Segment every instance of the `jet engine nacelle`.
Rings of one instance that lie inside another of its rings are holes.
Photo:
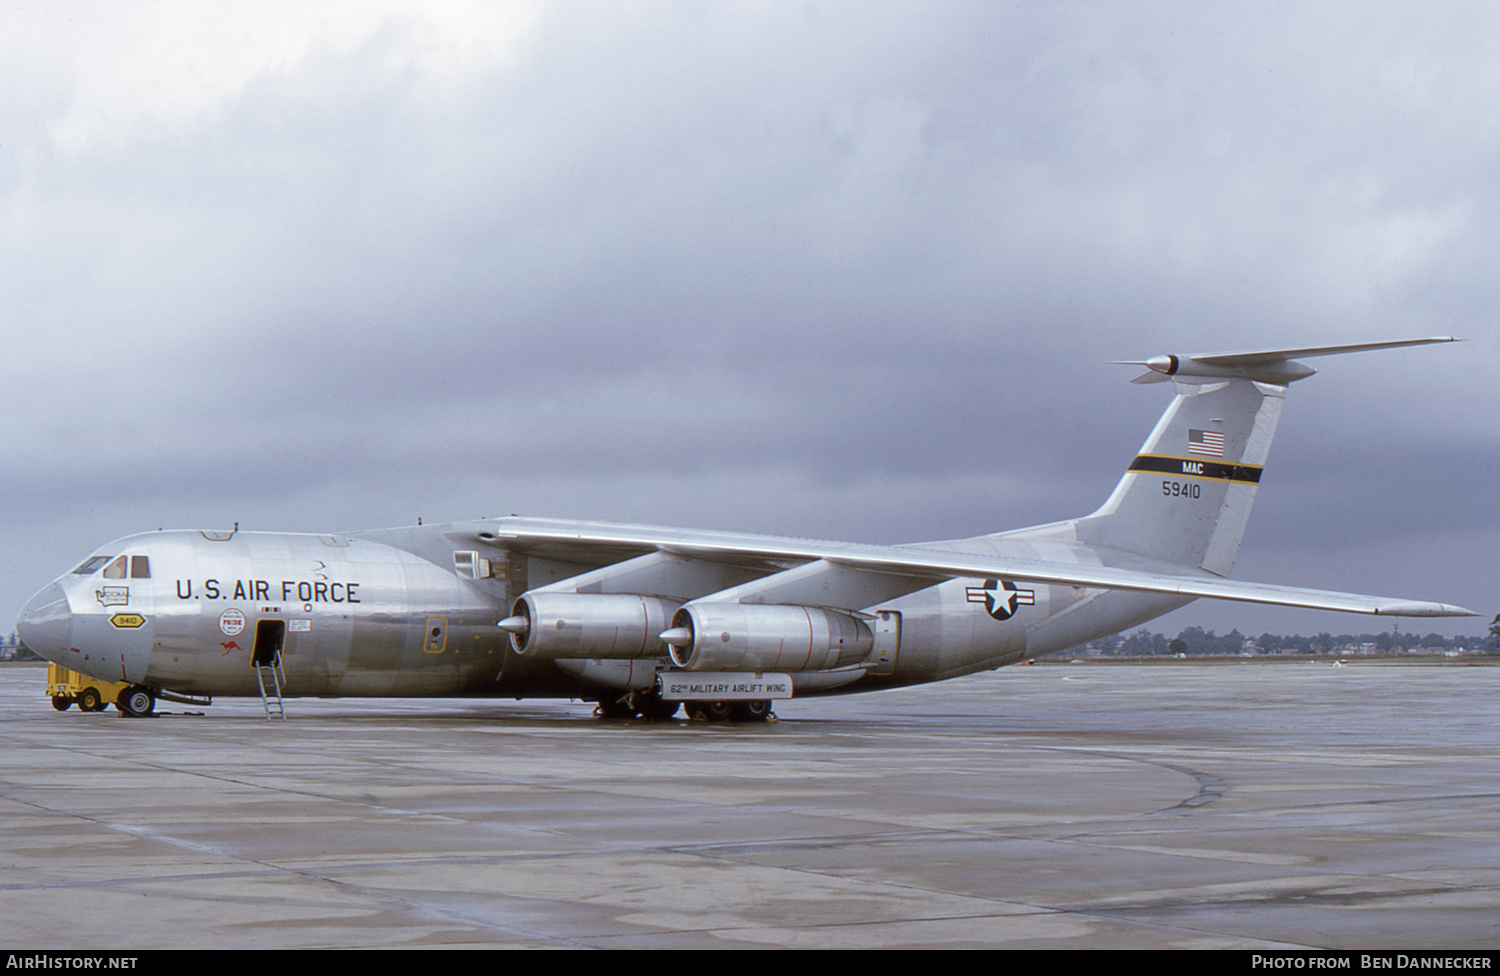
[[[817,671],[858,663],[869,656],[873,647],[873,632],[865,622],[848,614],[813,607],[727,603],[691,603],[678,610],[673,618],[673,629],[662,636],[671,644],[669,653],[674,664],[686,670],[759,671]]]
[[[584,594],[564,592],[531,591],[522,595],[514,604],[511,616],[499,624],[510,633],[512,648],[519,654],[532,659],[637,659],[663,656],[667,648],[659,636],[680,604],[658,598],[631,594]]]

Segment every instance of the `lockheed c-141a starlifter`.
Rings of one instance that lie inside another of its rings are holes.
[[[1315,372],[1298,358],[1453,341],[1432,339],[1149,359],[1138,382],[1171,381],[1176,396],[1102,507],[1081,518],[965,539],[905,545],[844,544],[722,532],[516,517],[324,535],[225,531],[165,531],[129,536],[103,547],[32,597],[17,625],[25,644],[52,662],[99,679],[128,682],[116,704],[128,714],[149,714],[157,698],[197,702],[216,696],[263,696],[269,715],[294,696],[448,696],[567,697],[595,701],[602,716],[672,717],[685,701],[691,714],[715,720],[764,718],[777,698],[867,691],[947,679],[1058,651],[1137,625],[1201,597],[1381,615],[1446,616],[1471,613],[1445,604],[1233,581],[1229,579],[1289,384]]]

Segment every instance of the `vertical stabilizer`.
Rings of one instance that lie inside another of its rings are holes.
[[[1233,565],[1280,415],[1286,387],[1242,378],[1202,385],[1177,384],[1177,395],[1102,508],[1078,522],[1078,541],[1204,569],[1227,576]]]

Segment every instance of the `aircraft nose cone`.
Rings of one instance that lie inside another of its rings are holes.
[[[29,648],[46,659],[61,663],[66,659],[71,637],[71,607],[61,587],[54,583],[49,585],[35,595],[24,607],[16,625],[18,636]]]

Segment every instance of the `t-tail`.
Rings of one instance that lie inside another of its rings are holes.
[[[1177,394],[1103,507],[1076,522],[1077,541],[1228,576],[1231,572],[1267,458],[1288,385],[1316,372],[1296,359],[1455,341],[1450,336],[1409,340],[1241,353],[1163,356],[1136,363],[1149,369],[1134,382],[1173,382]]]

